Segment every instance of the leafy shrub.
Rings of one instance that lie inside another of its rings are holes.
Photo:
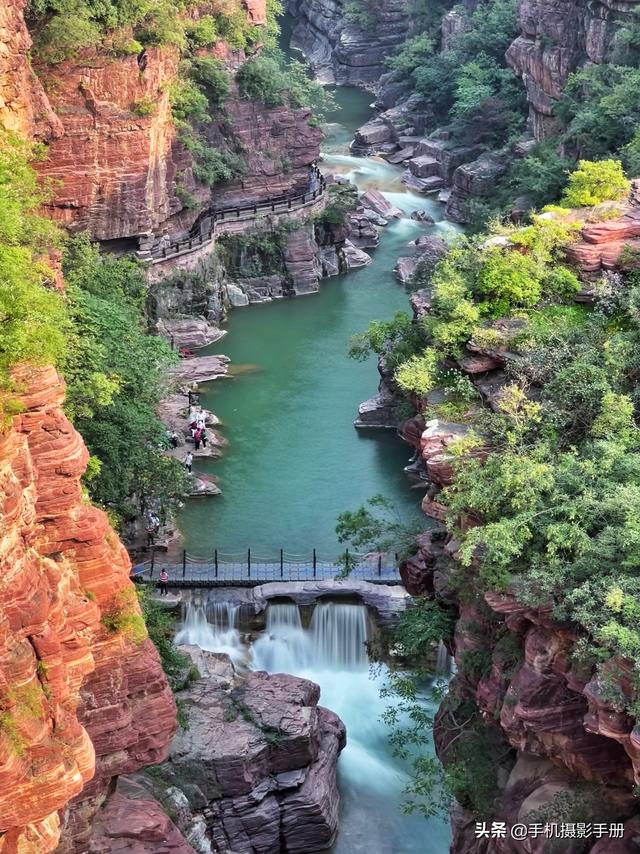
[[[232,180],[242,174],[247,165],[241,155],[225,150],[210,147],[204,148],[198,155],[193,170],[198,181],[209,186],[213,186],[219,183]]]
[[[211,15],[204,15],[196,21],[191,22],[185,26],[185,36],[190,47],[195,48],[200,48],[209,46],[215,43],[219,36],[215,20]]]
[[[180,122],[204,122],[210,119],[208,111],[209,103],[206,95],[193,79],[181,78],[171,87],[170,96],[173,116]]]
[[[145,97],[138,100],[133,103],[131,110],[136,116],[145,117],[152,115],[156,112],[157,106],[154,100],[149,97]]]
[[[496,317],[506,314],[513,307],[531,307],[537,303],[541,295],[541,285],[538,268],[533,259],[516,251],[504,251],[495,249],[485,253],[477,280],[477,292],[487,300],[487,310]]]
[[[568,207],[590,207],[609,200],[618,200],[627,195],[630,189],[630,183],[625,176],[620,161],[606,160],[595,162],[581,160],[576,170],[569,175],[568,184],[563,194],[562,203]]]
[[[104,612],[101,618],[101,623],[109,632],[122,635],[127,641],[140,645],[148,636],[144,620],[136,607],[137,603],[135,591],[130,588],[125,588],[117,597],[108,610]]]
[[[191,63],[189,73],[193,79],[205,93],[210,105],[219,106],[226,100],[230,91],[230,79],[228,73],[219,61],[208,57],[197,57]]]
[[[33,147],[9,135],[0,134],[0,416],[11,409],[10,399],[1,390],[11,389],[10,370],[21,361],[38,365],[60,363],[65,351],[66,312],[60,294],[47,285],[54,277],[45,260],[48,251],[59,238],[50,223],[38,216],[38,212],[46,197],[39,185],[31,164],[34,154]]]
[[[438,356],[434,350],[427,350],[421,355],[414,355],[397,367],[394,373],[394,379],[397,385],[404,391],[423,396],[435,387],[438,361]]]
[[[357,206],[357,190],[350,185],[333,184],[328,186],[327,195],[327,201],[324,209],[315,216],[316,222],[337,226],[343,225],[349,212],[354,211]]]

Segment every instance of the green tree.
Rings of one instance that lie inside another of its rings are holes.
[[[596,162],[582,160],[578,163],[578,168],[569,175],[567,187],[562,195],[562,203],[568,207],[585,207],[594,206],[608,200],[618,200],[627,195],[630,189],[630,183],[624,174],[621,162],[614,160],[604,160]]]
[[[55,228],[37,213],[47,197],[39,185],[31,163],[37,152],[33,147],[4,132],[0,136],[0,391],[0,417],[12,409],[10,372],[18,363],[59,364],[65,353],[66,312],[61,295],[54,287],[54,274],[48,263],[48,254],[58,239]]]

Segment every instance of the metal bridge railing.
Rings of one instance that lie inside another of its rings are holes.
[[[236,205],[223,208],[209,208],[201,214],[188,235],[180,239],[172,240],[165,245],[159,244],[152,247],[149,254],[153,264],[166,259],[188,253],[208,243],[214,236],[217,223],[229,223],[272,213],[283,213],[303,207],[322,197],[326,188],[326,181],[319,169],[314,167],[314,176],[317,182],[315,189],[291,196],[282,195],[269,198],[263,202],[246,205]],[[209,225],[203,228],[204,223],[208,221]]]
[[[270,581],[330,580],[344,572],[345,562],[319,557],[315,549],[308,555],[288,553],[281,549],[277,555],[266,555],[248,549],[242,552],[234,553],[214,551],[208,556],[196,556],[184,550],[178,558],[152,551],[151,558],[134,566],[133,574],[152,580],[157,579],[162,568],[168,572],[171,583],[177,586],[187,586],[191,583],[201,584],[262,583]],[[346,550],[350,578],[374,581],[399,581],[398,554],[369,553],[361,554]]]

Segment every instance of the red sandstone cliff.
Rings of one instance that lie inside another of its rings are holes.
[[[491,733],[501,740],[504,757],[500,771],[499,794],[492,817],[509,824],[532,822],[531,813],[557,803],[558,821],[567,821],[567,809],[576,809],[582,821],[617,821],[625,824],[624,840],[584,840],[575,847],[557,848],[549,837],[521,841],[478,838],[475,833],[475,817],[459,806],[454,813],[452,852],[459,854],[550,854],[557,850],[594,854],[634,854],[638,849],[637,801],[631,792],[640,782],[640,724],[606,700],[601,681],[592,668],[579,666],[571,655],[579,639],[576,626],[553,618],[551,605],[534,607],[519,602],[515,596],[489,592],[461,598],[456,591],[457,558],[460,544],[444,525],[445,507],[437,500],[440,489],[454,481],[453,455],[448,447],[469,429],[467,425],[428,420],[430,398],[426,398],[425,415],[411,418],[402,425],[402,437],[417,450],[431,485],[421,506],[434,525],[417,538],[417,552],[400,567],[405,586],[411,594],[434,597],[458,611],[451,648],[459,671],[449,687],[453,703],[472,702]],[[635,186],[629,201],[615,205],[618,216],[609,219],[612,206],[602,208],[604,219],[597,221],[597,209],[573,211],[585,223],[567,254],[585,285],[575,299],[586,303],[594,299],[594,281],[625,266],[624,246],[637,250],[640,236],[638,196]],[[504,371],[509,356],[507,345],[492,350],[478,348],[471,340],[458,364],[469,376],[488,407],[495,409],[504,385],[510,381]],[[442,707],[433,730],[438,754],[445,761],[459,731],[454,714]],[[613,658],[607,665],[607,678],[629,696],[629,661]],[[415,316],[421,317],[430,311],[427,291],[412,295]],[[475,655],[489,662],[480,675],[468,663]],[[459,520],[464,530],[478,522],[469,515]],[[505,331],[513,320],[495,322]],[[463,572],[473,574],[473,565]]]
[[[0,7],[0,124],[7,129],[20,135],[43,140],[49,140],[62,134],[62,124],[51,108],[46,95],[39,80],[30,65],[28,54],[31,44],[31,39],[24,23],[23,11],[28,0],[4,0]]]
[[[536,139],[543,139],[554,129],[553,108],[561,94],[568,75],[577,69],[590,63],[599,64],[610,60],[616,31],[621,25],[633,23],[637,8],[637,0],[622,2],[575,0],[519,0],[518,16],[521,33],[507,51],[507,61],[523,79],[529,103],[531,125]]]
[[[75,816],[87,815],[87,798],[92,798],[91,806],[100,802],[113,776],[164,759],[175,728],[175,706],[156,651],[150,640],[129,640],[125,631],[112,631],[100,621],[106,613],[125,612],[133,616],[140,613],[129,577],[130,560],[103,512],[87,503],[80,481],[89,458],[84,443],[61,409],[65,388],[53,368],[17,371],[22,389],[20,399],[24,409],[0,436],[0,853],[43,854],[54,849],[59,839],[59,812],[78,793],[84,805]],[[74,821],[74,831],[82,832],[82,822]]]
[[[176,166],[171,156],[175,134],[169,101],[169,87],[177,76],[178,58],[177,49],[149,48],[145,68],[142,72],[135,55],[116,58],[91,50],[85,51],[75,59],[47,69],[39,68],[39,75],[46,81],[50,102],[61,122],[63,134],[49,144],[46,158],[39,170],[54,181],[54,196],[49,212],[52,217],[75,230],[89,229],[93,237],[101,240],[125,237],[156,228],[180,205],[175,198],[174,182]],[[137,114],[150,109],[148,116]]]
[[[12,127],[32,136],[36,129],[34,115],[49,122],[38,134],[48,141],[46,158],[38,167],[42,174],[53,179],[50,216],[73,230],[88,230],[98,241],[131,238],[167,227],[173,232],[181,232],[195,220],[199,210],[186,208],[180,197],[184,193],[191,195],[199,206],[257,203],[274,195],[307,189],[310,164],[319,158],[320,129],[309,126],[310,111],[305,109],[270,108],[243,99],[234,88],[223,110],[215,112],[203,130],[211,146],[242,152],[246,165],[242,180],[209,188],[194,181],[192,157],[179,142],[170,107],[170,86],[177,81],[179,56],[175,48],[149,48],[142,63],[135,55],[115,56],[104,47],[84,50],[71,60],[52,66],[42,65],[35,56],[36,77],[25,57],[30,41],[22,16],[23,0],[12,0],[14,5],[0,15],[0,75],[5,57],[8,70],[5,80],[0,76],[0,91],[7,92]],[[221,41],[209,51],[225,63],[232,75],[244,58],[242,52],[233,52]],[[266,23],[265,0],[246,0],[245,11],[252,24]],[[205,1],[192,14],[207,11]]]

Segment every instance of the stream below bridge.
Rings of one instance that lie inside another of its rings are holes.
[[[393,267],[407,242],[426,232],[449,233],[453,227],[444,221],[440,204],[407,191],[400,180],[402,170],[376,158],[351,157],[348,147],[356,128],[370,116],[369,95],[354,89],[340,88],[334,94],[342,109],[330,118],[321,166],[325,174],[341,172],[363,190],[375,188],[405,212],[424,208],[437,222],[429,228],[408,218],[393,222],[384,230],[369,267],[321,282],[320,293],[231,311],[226,338],[201,353],[225,352],[232,360],[232,377],[207,386],[201,402],[221,419],[222,429],[229,442],[220,461],[197,460],[198,469],[218,477],[224,495],[213,499],[188,501],[179,518],[188,553],[210,556],[215,551],[278,555],[279,549],[309,557],[314,547],[320,560],[332,560],[342,551],[335,537],[336,516],[380,492],[393,500],[405,518],[417,513],[422,492],[411,488],[404,470],[411,452],[391,430],[356,431],[352,425],[360,402],[376,392],[377,374],[375,359],[360,363],[347,357],[350,336],[365,329],[371,320],[388,318],[398,311],[408,311],[407,294],[394,278]],[[451,834],[447,822],[402,813],[403,791],[409,779],[407,767],[392,757],[387,728],[380,718],[386,704],[379,694],[384,671],[372,678],[362,647],[355,654],[349,644],[360,644],[362,613],[351,611],[341,626],[349,652],[328,658],[323,646],[301,632],[293,615],[273,612],[266,633],[252,646],[253,666],[308,677],[321,685],[321,703],[341,715],[348,729],[348,743],[338,764],[341,799],[340,833],[333,851],[342,854],[445,854]],[[238,639],[200,622],[195,627],[192,614],[190,630],[179,638],[226,652]]]

